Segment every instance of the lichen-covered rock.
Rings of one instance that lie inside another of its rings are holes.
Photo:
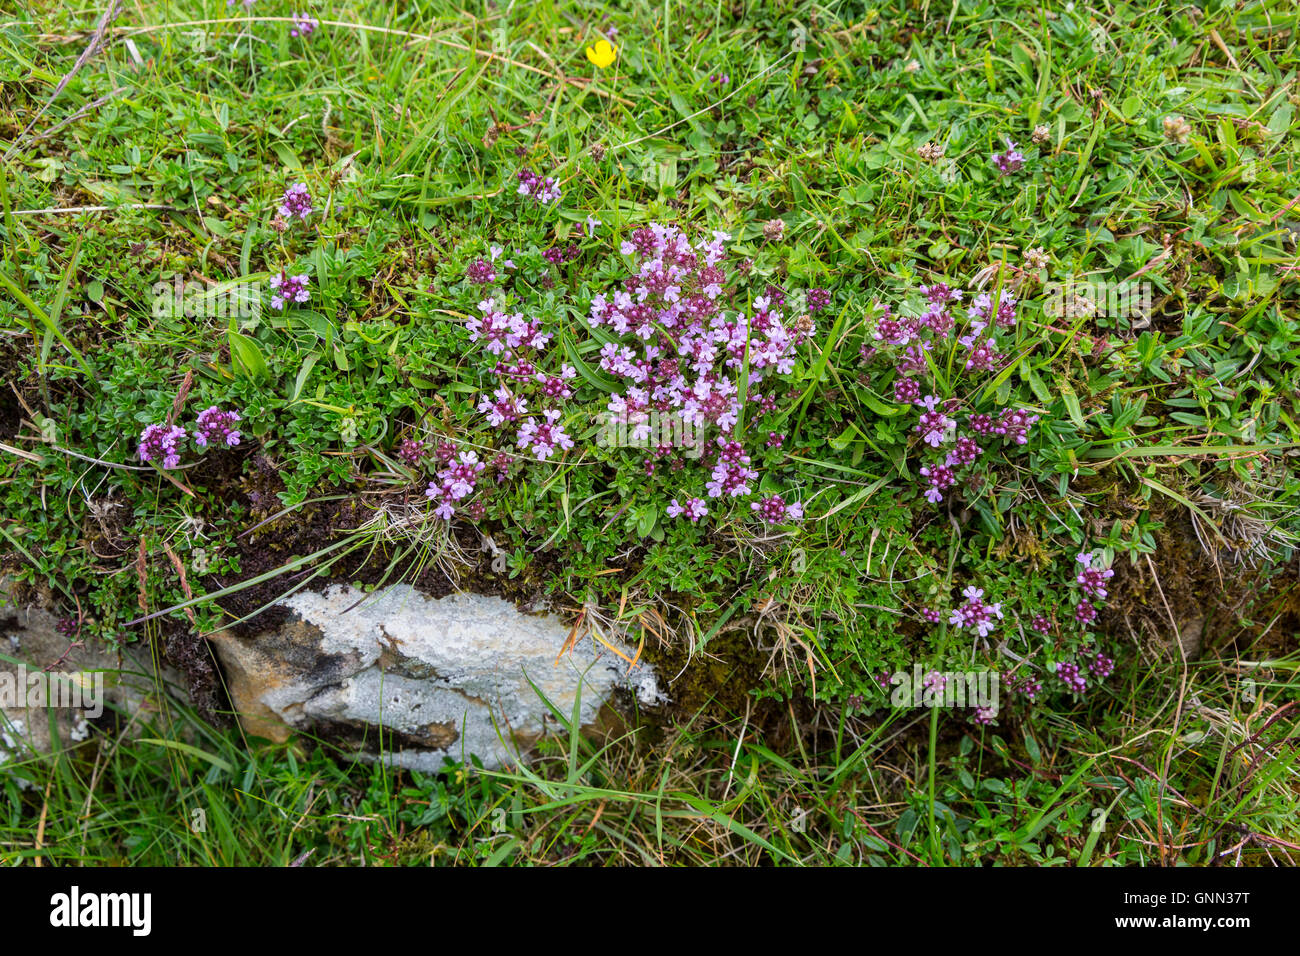
[[[587,638],[569,647],[570,628],[553,615],[526,615],[501,598],[465,593],[434,600],[405,584],[367,594],[352,587],[334,586],[322,592],[302,590],[279,603],[293,613],[289,624],[248,638],[224,631],[210,636],[221,663],[233,703],[247,732],[281,741],[294,729],[312,729],[355,743],[359,753],[402,767],[429,771],[443,767],[443,758],[464,759],[476,754],[487,766],[500,766],[556,722],[538,695],[539,690],[567,719],[581,690],[580,722],[590,724],[617,686],[629,687],[647,705],[662,699],[653,673],[644,664],[631,665],[635,653],[611,641],[616,650]]]
[[[89,736],[91,722],[118,716],[124,725],[133,725],[137,732],[147,726],[149,714],[159,712],[164,705],[159,695],[164,690],[182,697],[180,675],[168,668],[155,666],[147,647],[131,646],[116,651],[77,640],[60,630],[58,619],[48,611],[14,601],[0,580],[0,765],[10,764],[40,754],[75,745]],[[23,774],[15,773],[22,785]]]

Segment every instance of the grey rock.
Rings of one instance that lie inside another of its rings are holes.
[[[57,630],[58,618],[43,609],[15,604],[0,581],[0,766],[73,745],[90,736],[90,722],[115,709],[131,733],[140,733],[163,705],[159,690],[183,697],[181,676],[167,667],[156,668],[147,647],[130,646],[117,650],[74,641]]]
[[[211,636],[234,704],[246,731],[279,742],[295,730],[327,731],[356,744],[358,755],[428,772],[442,768],[445,758],[466,759],[473,753],[491,768],[517,760],[521,751],[557,722],[539,696],[540,691],[567,719],[580,697],[579,722],[591,725],[617,686],[628,687],[646,705],[663,701],[654,673],[644,664],[631,665],[636,653],[612,639],[607,645],[587,637],[570,647],[571,629],[555,615],[525,615],[504,599],[475,594],[456,594],[435,600],[404,584],[369,593],[337,584],[322,592],[303,590],[279,602],[293,614],[289,624],[248,638],[224,631]]]

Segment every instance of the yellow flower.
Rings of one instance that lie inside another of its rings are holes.
[[[597,67],[603,69],[611,65],[615,60],[617,53],[617,49],[608,39],[601,39],[593,46],[586,47],[587,58]]]

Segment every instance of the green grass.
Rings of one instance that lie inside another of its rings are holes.
[[[61,861],[288,864],[310,850],[309,862],[1063,864],[1295,861],[1296,711],[1300,311],[1296,291],[1296,13],[1280,1],[1170,8],[1011,3],[534,4],[466,11],[439,0],[331,5],[308,41],[288,37],[287,11],[261,0],[251,8],[181,2],[126,9],[101,49],[78,67],[98,15],[39,2],[0,17],[0,370],[0,550],[4,571],[79,624],[82,639],[115,643],[157,639],[160,625],[213,629],[235,618],[217,602],[307,565],[368,583],[417,578],[447,560],[448,538],[400,525],[397,504],[428,480],[395,458],[401,438],[452,439],[489,457],[510,444],[474,408],[493,380],[463,327],[481,292],[462,281],[466,265],[499,243],[519,262],[512,301],[542,319],[580,387],[565,416],[579,447],[548,463],[519,463],[472,523],[505,551],[513,596],[602,609],[668,673],[694,662],[672,691],[679,706],[612,741],[561,739],[530,768],[424,777],[350,765],[321,744],[253,748],[182,709],[145,736],[207,753],[109,734],[20,768],[2,783],[0,856]],[[769,414],[744,410],[750,434],[786,433],[782,450],[751,447],[768,491],[804,500],[809,519],[768,532],[742,507],[716,507],[706,529],[668,520],[662,507],[677,489],[666,467],[647,480],[635,452],[596,447],[590,417],[608,398],[587,304],[627,274],[616,241],[649,221],[728,231],[753,268],[748,290],[828,288],[834,295]],[[1001,372],[967,374],[959,347],[929,353],[926,389],[973,412],[1014,404],[1039,416],[1026,446],[995,446],[980,480],[936,507],[919,495],[925,450],[893,394],[893,372],[863,361],[879,303],[918,311],[920,284],[1017,290],[1021,312]],[[890,708],[875,676],[917,662],[947,670],[1014,667],[1043,679],[1043,699],[1010,705],[988,729],[946,712]],[[166,475],[135,460],[135,435],[168,415],[186,373],[193,373],[186,415],[214,403],[243,410],[247,453],[212,453]],[[264,282],[283,266],[312,275],[311,306],[249,318],[157,313],[156,284]],[[1150,283],[1151,316],[1059,312],[1053,282]],[[987,644],[920,619],[922,607],[949,608],[969,584],[1009,611]],[[1074,554],[1096,549],[1118,572],[1098,624],[1073,625]],[[1119,660],[1115,674],[1082,698],[1065,693],[1049,669],[1096,647]],[[314,541],[282,533],[340,499],[360,500],[374,520]],[[293,181],[307,182],[320,210],[309,228],[274,229],[277,197]],[[554,211],[519,202],[512,179],[522,166],[557,176],[565,194]],[[605,26],[618,27],[619,59],[601,72],[583,54]],[[1012,138],[1026,154],[1025,170],[1002,178],[989,162]],[[1206,610],[1202,656],[1184,662],[1176,638]],[[573,240],[582,252],[572,265],[547,267],[541,252]],[[738,668],[719,681],[702,661],[720,651]],[[603,221],[599,239],[578,238],[588,214]],[[1037,613],[1056,621],[1050,638],[1029,628]],[[193,809],[207,809],[206,833],[188,829]]]

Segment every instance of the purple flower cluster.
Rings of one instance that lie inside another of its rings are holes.
[[[530,420],[523,425],[518,434],[517,443],[522,450],[530,449],[539,460],[545,461],[555,454],[556,449],[567,450],[574,448],[574,443],[559,420],[562,416],[558,410],[546,409],[543,413],[544,421]]]
[[[452,459],[437,474],[436,480],[430,482],[425,492],[426,496],[436,504],[434,512],[438,517],[449,521],[454,513],[454,505],[473,493],[476,488],[478,475],[486,466],[478,460],[477,453],[472,451],[461,452],[458,459]]]
[[[974,439],[966,436],[956,438],[954,448],[946,455],[945,464],[950,467],[958,467],[971,464],[979,457],[983,450]]]
[[[914,427],[914,431],[921,433],[923,440],[933,448],[937,448],[944,443],[949,429],[955,428],[956,422],[938,408],[938,398],[933,395],[928,395],[914,403],[926,409],[920,416],[918,424]]]
[[[497,481],[498,485],[502,484],[509,480],[510,476],[510,470],[514,459],[506,453],[498,453],[493,459],[491,464],[493,468],[497,473]]]
[[[309,36],[318,28],[319,24],[318,20],[306,14],[294,13],[292,15],[293,25],[289,31],[290,37],[305,38]]]
[[[809,313],[815,314],[823,310],[829,306],[831,299],[831,294],[828,290],[820,288],[813,288],[808,291],[806,295],[806,305]]]
[[[138,454],[142,462],[159,462],[164,469],[173,469],[179,466],[180,452],[179,445],[187,436],[186,430],[178,426],[159,423],[147,426],[139,437]]]
[[[1091,673],[1097,680],[1103,680],[1110,676],[1114,668],[1114,660],[1098,650],[1093,654],[1088,666]]]
[[[956,477],[953,468],[942,464],[937,464],[932,468],[924,465],[919,472],[929,483],[923,495],[932,503],[937,503],[943,500],[943,492],[955,485]]]
[[[178,467],[180,463],[181,444],[190,434],[180,426],[157,423],[145,426],[138,440],[137,453],[141,462],[156,462],[168,470]],[[216,406],[210,406],[199,414],[193,428],[193,439],[200,448],[206,448],[210,445],[233,447],[240,443],[241,432],[233,427],[243,419],[236,411],[225,411]]]
[[[709,513],[706,498],[740,498],[754,494],[759,476],[745,447],[730,436],[742,414],[737,375],[749,359],[746,418],[752,423],[777,410],[778,390],[763,388],[765,382],[793,371],[797,347],[815,333],[815,323],[807,316],[788,326],[773,301],[784,301],[785,292],[774,288],[753,302],[752,316],[736,312],[725,260],[724,233],[692,243],[679,228],[655,224],[632,232],[620,251],[635,259],[631,273],[616,290],[592,298],[589,321],[609,328],[618,339],[605,342],[600,352],[600,368],[625,382],[609,399],[607,425],[623,428],[634,444],[645,442],[650,452],[644,463],[646,475],[654,475],[660,461],[675,475],[696,459],[708,477],[697,479],[695,493],[673,498],[667,516],[697,522]],[[573,396],[577,369],[561,361],[557,370],[546,361],[552,334],[543,332],[541,320],[510,308],[501,292],[486,296],[467,323],[470,339],[495,361],[496,387],[477,402],[491,427],[516,429],[516,448],[543,462],[574,447],[556,404]],[[802,519],[804,506],[773,493],[751,503],[751,512],[769,523]],[[497,263],[502,250],[494,245],[490,261],[480,257],[467,268],[466,279],[473,285],[489,285],[501,278]],[[680,421],[687,454],[678,455],[677,442],[648,443],[656,418]],[[525,169],[520,175],[521,192],[544,202],[550,185]],[[577,245],[549,248],[542,256],[553,265],[575,258]],[[786,435],[759,430],[769,448],[781,448]],[[497,480],[504,481],[509,469],[501,468]],[[600,222],[589,216],[592,231]]]
[[[1006,142],[1008,147],[1006,151],[993,154],[991,162],[1001,175],[1006,175],[1020,171],[1025,163],[1025,156],[1018,151],[1014,142],[1008,138]]]
[[[1002,412],[994,427],[994,434],[1002,436],[1017,445],[1025,445],[1028,441],[1028,428],[1039,420],[1039,415],[1029,413],[1026,409],[1007,409]]]
[[[1114,576],[1114,570],[1110,568],[1093,568],[1093,555],[1089,553],[1079,553],[1076,560],[1082,566],[1076,578],[1076,582],[1087,597],[1103,600],[1109,596],[1104,583]]]
[[[986,637],[995,627],[994,617],[1001,619],[1003,615],[1000,603],[986,604],[983,600],[984,590],[971,585],[964,589],[963,594],[967,599],[967,603],[954,609],[949,618],[949,623],[958,628],[966,628],[974,630],[982,637]]]
[[[310,280],[307,274],[289,276],[283,268],[278,275],[270,277],[270,285],[272,290],[271,305],[274,309],[283,310],[287,303],[305,303],[309,301],[310,297],[308,286]]]
[[[415,468],[423,458],[425,451],[425,444],[422,440],[407,438],[401,441],[396,453],[398,458],[409,467]]]
[[[1106,582],[1114,575],[1113,569],[1100,567],[1097,558],[1090,552],[1078,553],[1076,560],[1080,568],[1074,583],[1081,589],[1083,597],[1074,607],[1074,621],[1086,628],[1098,618],[1097,602],[1103,601],[1107,596]],[[1083,667],[1078,661],[1062,661],[1050,668],[1071,693],[1084,694],[1089,684]],[[1086,661],[1087,671],[1096,681],[1103,681],[1113,672],[1115,661],[1095,648],[1084,648],[1078,652],[1078,659]],[[1041,635],[1050,635],[1057,629],[1047,613],[1039,613],[1032,618],[1029,627]],[[1009,692],[1015,689],[1011,675],[1004,675],[1003,682]],[[1025,694],[1032,701],[1038,689],[1035,683],[1034,695]]]
[[[653,224],[633,231],[620,247],[623,254],[633,258],[633,272],[619,290],[592,298],[589,321],[608,329],[623,340],[605,343],[600,353],[601,370],[624,381],[626,386],[609,399],[608,412],[614,422],[627,428],[634,438],[645,438],[652,415],[673,415],[699,432],[714,429],[721,433],[700,460],[711,472],[704,489],[709,498],[750,496],[759,476],[740,442],[730,436],[742,414],[736,376],[748,360],[748,392],[761,417],[776,406],[760,387],[772,377],[792,373],[798,347],[817,331],[810,317],[788,326],[775,301],[785,296],[778,288],[754,299],[750,310],[736,311],[724,246],[730,237],[719,231],[694,243],[677,226]],[[798,520],[803,507],[773,495],[751,509],[767,520]]]
[[[961,331],[954,312],[961,304],[966,293],[940,282],[919,287],[924,302],[917,315],[895,314],[889,305],[882,306],[869,333],[871,344],[864,344],[860,350],[863,361],[886,360],[892,368],[882,368],[882,374],[894,373],[893,396],[896,403],[919,406],[921,412],[913,430],[929,449],[943,452],[941,464],[930,464],[920,469],[922,494],[934,504],[943,501],[945,492],[960,482],[959,470],[973,468],[986,450],[976,438],[1000,438],[1013,445],[1026,445],[1030,428],[1040,417],[1023,408],[1005,408],[995,413],[972,413],[966,416],[966,428],[971,434],[962,434],[956,417],[962,404],[953,398],[943,402],[937,395],[927,393],[921,381],[930,375],[929,356],[938,344],[948,351],[952,340],[964,350],[963,367],[969,373],[995,372],[1006,362],[993,333],[1000,330],[1014,330],[1017,323],[1017,300],[1007,289],[993,295],[981,293],[970,299]]]
[[[947,686],[948,678],[943,674],[935,669],[926,674],[922,682],[925,691],[930,692],[936,696],[943,694]]]
[[[1009,697],[1016,695],[1022,696],[1030,702],[1036,701],[1042,690],[1041,682],[1036,680],[1029,676],[1017,677],[1013,672],[1005,672],[1002,676],[1002,688],[1005,694]]]
[[[797,502],[787,505],[782,496],[778,495],[773,495],[751,503],[751,509],[757,512],[768,524],[776,524],[785,521],[795,521],[802,520],[803,516],[802,504]]]
[[[1105,600],[1109,594],[1105,584],[1114,574],[1113,569],[1094,566],[1094,556],[1088,552],[1080,552],[1075,559],[1081,567],[1075,581],[1084,596],[1075,607],[1075,620],[1085,627],[1095,622],[1098,616],[1097,604]]]
[[[1083,668],[1078,661],[1063,661],[1055,664],[1055,674],[1070,692],[1083,695],[1088,689],[1088,682]],[[1103,681],[1113,673],[1115,660],[1095,648],[1080,650],[1079,657],[1085,660],[1088,673],[1098,682]]]
[[[1056,665],[1055,674],[1063,682],[1070,691],[1081,694],[1085,692],[1087,688],[1086,678],[1082,675],[1079,665],[1073,662],[1060,662]]]
[[[286,220],[296,218],[304,221],[313,213],[314,209],[308,188],[305,184],[299,183],[287,188],[283,194],[279,208],[279,215]]]
[[[570,398],[573,394],[573,389],[569,383],[576,377],[576,369],[569,365],[563,365],[559,375],[550,375],[540,372],[536,373],[535,380],[541,386],[540,390],[543,395],[549,398]]]
[[[921,397],[921,388],[919,384],[914,378],[900,377],[894,381],[894,401],[900,404],[917,404]]]
[[[496,281],[502,274],[497,271],[499,262],[500,268],[507,271],[515,269],[515,265],[512,259],[501,259],[504,249],[500,246],[494,244],[489,247],[489,259],[478,257],[467,267],[465,277],[471,284],[488,285]]]
[[[481,257],[474,260],[466,269],[465,277],[470,283],[485,285],[490,284],[496,281],[497,275],[491,263]]]
[[[550,205],[558,201],[562,194],[554,177],[548,176],[544,177],[526,168],[518,171],[517,178],[518,183],[517,194],[531,198],[540,205]]]
[[[569,382],[577,376],[576,367],[562,363],[557,374],[539,370],[539,362],[553,335],[541,332],[541,319],[527,317],[522,312],[508,313],[499,308],[494,297],[479,302],[480,315],[467,321],[471,340],[479,343],[484,350],[498,360],[491,371],[499,377],[499,384],[490,395],[481,396],[477,407],[493,428],[518,425],[516,445],[543,462],[575,445],[561,421],[562,413],[554,408],[541,407],[537,412],[529,412],[529,398],[521,393],[525,390],[537,391],[540,404],[570,397],[573,393]],[[494,247],[494,257],[500,251]]]
[[[717,439],[716,459],[710,480],[706,484],[706,489],[710,497],[736,497],[751,494],[749,482],[757,479],[759,473],[750,467],[751,459],[739,442],[729,440],[723,436]]]
[[[230,447],[238,445],[241,437],[241,432],[232,427],[241,421],[241,417],[236,411],[224,411],[215,406],[210,406],[197,416],[193,437],[198,446],[205,447],[210,443]]]
[[[1005,409],[996,417],[980,413],[970,415],[967,423],[973,432],[982,436],[1004,438],[1018,445],[1028,444],[1028,428],[1039,420],[1039,416],[1030,413],[1025,409]]]
[[[552,265],[561,265],[576,258],[581,254],[581,250],[576,243],[570,243],[566,245],[550,247],[542,253],[543,258]]]
[[[700,498],[687,498],[685,505],[680,505],[675,497],[670,502],[666,509],[668,516],[673,518],[685,517],[693,523],[697,523],[701,518],[708,514],[707,502]]]
[[[483,341],[486,349],[493,354],[509,360],[517,350],[539,350],[545,348],[552,336],[548,333],[542,333],[540,319],[528,319],[521,313],[507,314],[497,307],[495,299],[489,298],[479,303],[480,317],[471,317],[467,324],[472,341]]]
[[[490,426],[497,427],[518,421],[527,413],[527,400],[512,394],[505,385],[501,385],[492,394],[481,398],[477,410],[486,415]]]

